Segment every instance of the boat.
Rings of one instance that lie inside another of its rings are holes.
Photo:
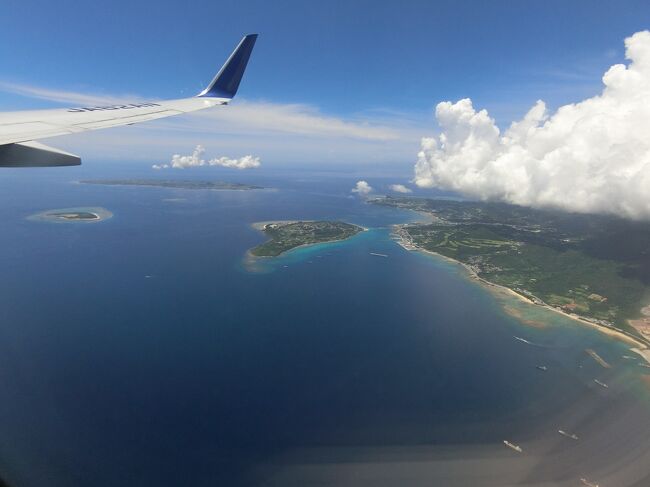
[[[547,366],[541,365],[537,365],[536,367],[537,369],[542,371],[546,371],[548,370]]]
[[[639,363],[639,366],[647,368],[650,368],[650,365],[649,365],[645,363]]]
[[[521,452],[523,451],[521,447],[510,442],[506,440],[503,441],[503,442],[506,446],[519,453],[523,453]]]
[[[603,367],[606,368],[611,368],[611,365],[604,360],[597,352],[592,349],[586,349],[585,352],[590,355],[593,359]]]
[[[375,256],[387,258],[389,256],[381,253],[371,252],[368,254]]]
[[[608,388],[608,385],[597,379],[594,379],[594,382],[604,388]]]
[[[524,343],[528,344],[532,344],[531,342],[523,338],[517,336],[513,336],[513,338]]]
[[[574,440],[578,440],[578,436],[574,434],[570,434],[560,429],[559,431],[558,429],[558,433],[566,437]]]
[[[585,479],[586,478],[581,478],[580,480],[583,484],[584,485],[588,487],[599,487],[599,485],[597,484],[592,483]]]

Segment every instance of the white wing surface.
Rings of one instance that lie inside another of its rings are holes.
[[[92,106],[45,110],[8,112],[0,113],[0,167],[40,167],[78,165],[82,162],[79,157],[44,145],[34,141],[39,139],[143,122],[226,104],[235,96],[256,40],[256,33],[244,37],[207,88],[198,95],[191,98],[142,103],[120,104],[101,106]]]

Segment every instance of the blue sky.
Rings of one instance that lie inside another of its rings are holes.
[[[440,101],[471,97],[476,108],[486,108],[501,127],[522,116],[537,99],[544,99],[551,108],[593,95],[601,90],[600,78],[610,65],[624,61],[623,38],[647,27],[650,3],[639,1],[581,1],[391,2],[367,1],[291,2],[283,1],[113,2],[4,0],[0,9],[0,82],[64,92],[105,96],[167,98],[187,96],[201,91],[244,32],[261,34],[238,98],[252,107],[261,102],[280,109],[304,110],[329,122],[388,127],[397,130],[392,144],[370,149],[369,160],[411,165],[418,148],[419,137],[435,130],[431,110]],[[309,143],[320,134],[299,134],[299,141],[285,133],[277,141],[256,131],[254,141],[242,133],[229,133],[224,149],[234,156],[255,151],[269,161],[332,160],[342,156],[324,153],[333,143]],[[52,96],[23,96],[9,90],[0,93],[0,109],[7,110],[61,105]],[[185,135],[175,150],[167,143],[165,150],[191,152],[193,142],[210,146],[211,138],[204,133],[202,138]],[[351,149],[351,158],[363,157],[365,148],[373,144],[366,139]],[[64,143],[68,149],[86,143],[66,136]],[[214,145],[214,155],[222,155],[223,134]],[[111,157],[108,141],[95,157]],[[90,143],[100,146],[104,136],[96,135]],[[157,121],[152,127],[170,127]],[[266,137],[266,145],[260,145],[259,137]],[[162,150],[152,157],[164,157]]]

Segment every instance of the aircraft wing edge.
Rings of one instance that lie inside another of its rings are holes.
[[[81,164],[81,158],[73,154],[54,148],[45,145],[35,141],[20,143],[14,143],[0,146],[0,167],[48,167],[75,166]]]
[[[126,125],[187,113],[219,105],[226,105],[236,94],[257,38],[257,33],[244,36],[212,81],[201,93],[194,97],[182,99],[143,103],[120,104],[105,106],[95,106],[35,111],[11,112],[0,113],[0,167],[36,167],[78,165],[82,162],[78,156],[34,142],[39,139],[78,133],[87,131]]]

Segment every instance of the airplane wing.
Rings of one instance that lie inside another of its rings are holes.
[[[34,140],[39,139],[143,122],[226,104],[235,96],[256,40],[258,34],[251,34],[243,38],[209,85],[200,94],[191,98],[141,103],[131,103],[102,106],[92,106],[34,111],[0,112],[0,167],[42,167],[80,165],[81,161],[80,157],[45,145]]]

